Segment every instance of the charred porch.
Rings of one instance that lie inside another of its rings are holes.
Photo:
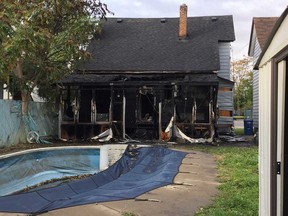
[[[216,74],[207,73],[195,74],[174,74],[141,74],[123,75],[75,74],[71,75],[63,80],[61,94],[61,103],[59,111],[59,133],[61,139],[74,140],[88,140],[110,128],[113,130],[113,139],[120,140],[128,136],[134,139],[145,140],[167,140],[164,131],[173,117],[173,124],[178,128],[186,135],[192,138],[205,137],[211,137],[217,113],[216,107],[218,87],[218,79]]]

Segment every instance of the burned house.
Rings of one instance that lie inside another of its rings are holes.
[[[170,122],[188,137],[212,137],[214,133],[214,127],[221,128],[230,128],[233,124],[233,98],[231,94],[233,90],[233,84],[230,80],[230,42],[235,40],[232,16],[194,17],[187,17],[187,5],[180,6],[180,18],[167,18],[163,19],[155,18],[110,18],[104,22],[101,32],[93,38],[88,48],[92,57],[87,61],[79,65],[76,72],[62,79],[62,102],[60,111],[59,128],[61,138],[70,139],[89,139],[112,127],[115,136],[125,137],[127,135],[133,138],[142,139],[158,139],[167,140],[168,133],[164,131]],[[216,104],[219,97],[223,102]],[[223,122],[217,125],[217,121]]]

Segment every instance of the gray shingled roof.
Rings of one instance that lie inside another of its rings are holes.
[[[178,40],[178,30],[179,18],[167,18],[165,23],[160,22],[161,18],[123,18],[122,22],[118,23],[116,18],[110,18],[103,23],[103,28],[100,36],[93,38],[88,48],[92,55],[92,58],[84,64],[78,66],[78,70],[83,70],[91,72],[136,71],[180,71],[189,72],[214,71],[220,69],[218,41],[229,42],[235,40],[233,21],[232,16],[215,16],[213,17],[192,17],[188,18],[188,38],[185,40]]]

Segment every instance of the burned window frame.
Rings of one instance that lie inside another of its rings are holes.
[[[147,86],[143,86],[138,89],[136,97],[137,98],[136,105],[136,122],[141,123],[154,123],[155,119],[155,112],[159,112],[156,109],[156,93],[154,87]],[[147,110],[148,108],[143,112],[144,104],[143,99],[145,95],[147,99],[147,100],[150,104],[150,110]]]

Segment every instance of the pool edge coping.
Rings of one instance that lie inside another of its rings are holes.
[[[89,149],[99,149],[100,151],[101,146],[88,146],[84,145],[86,146],[64,146],[50,147],[46,147],[30,149],[20,151],[6,154],[2,155],[0,155],[0,160],[3,159],[10,157],[17,156],[22,154],[33,153],[31,152],[46,151],[51,150],[72,149],[70,148],[76,149],[80,149],[84,148]]]

